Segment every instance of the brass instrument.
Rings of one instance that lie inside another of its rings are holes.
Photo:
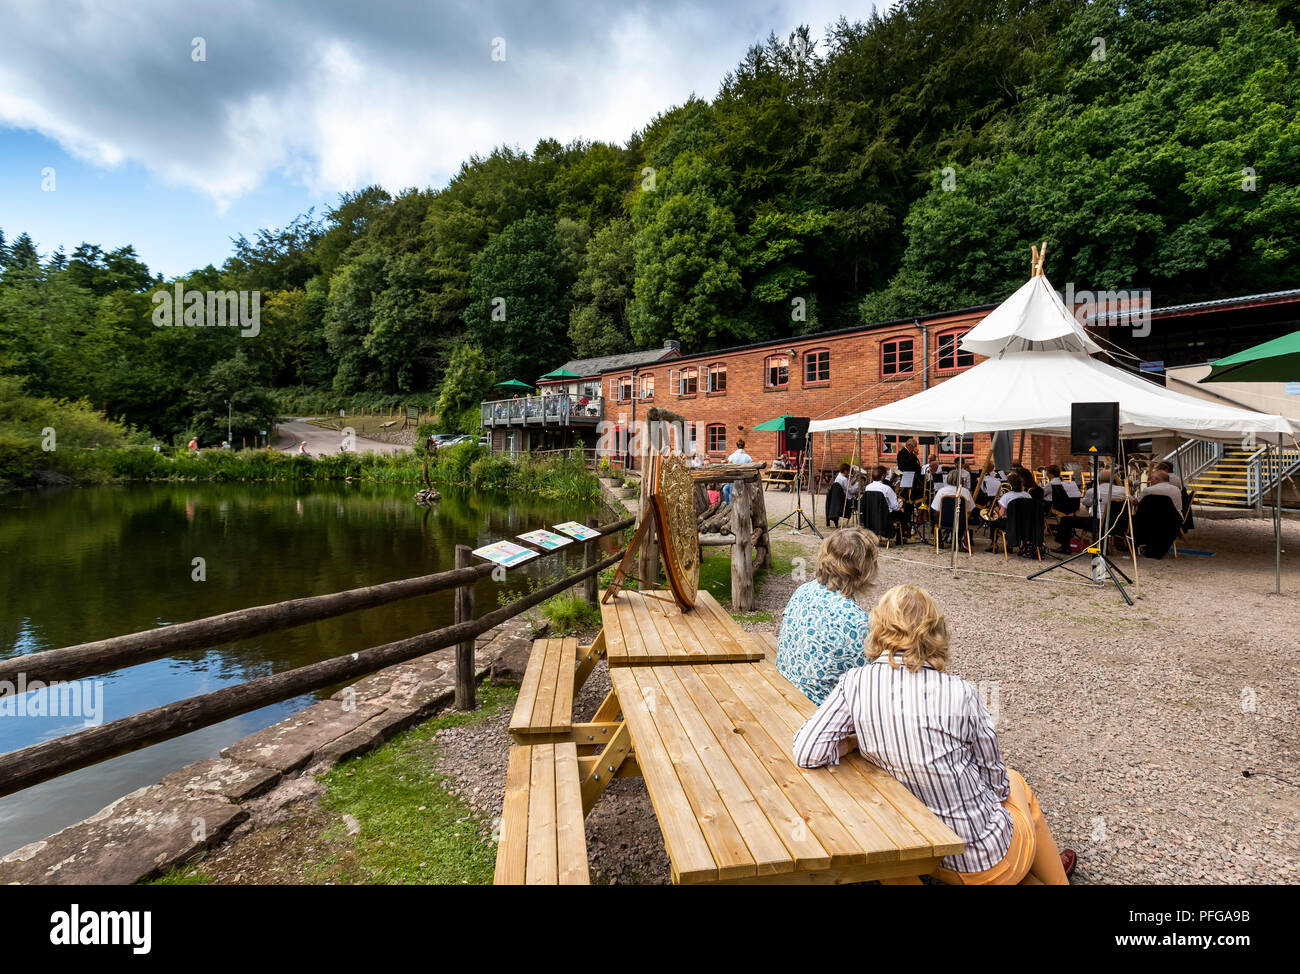
[[[996,513],[998,500],[1009,488],[1007,483],[1004,480],[1000,485],[998,491],[990,500],[987,505],[979,510],[979,515],[980,519],[986,522],[992,522],[997,520],[999,515]]]

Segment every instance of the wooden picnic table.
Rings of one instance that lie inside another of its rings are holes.
[[[913,878],[932,872],[944,856],[962,852],[962,840],[892,776],[854,753],[836,767],[800,770],[792,758],[792,737],[816,707],[767,661],[760,662],[613,668],[610,677],[665,840],[674,882],[685,884],[718,882],[837,883]]]
[[[915,881],[964,848],[961,840],[895,778],[854,753],[833,768],[798,769],[791,752],[794,733],[817,708],[775,669],[773,641],[746,633],[707,592],[701,591],[689,613],[653,593],[623,590],[601,607],[604,627],[590,647],[559,639],[536,640],[510,729],[517,743],[511,753],[496,876],[497,883],[586,882],[588,875],[581,823],[614,776],[643,775],[663,835],[675,883],[823,883]],[[601,656],[608,659],[612,690],[588,722],[573,721],[571,701]]]
[[[610,667],[709,662],[752,661],[763,658],[762,649],[741,630],[732,618],[707,591],[698,591],[693,611],[685,612],[661,592],[652,594],[623,589],[610,602],[601,604],[604,643]]]

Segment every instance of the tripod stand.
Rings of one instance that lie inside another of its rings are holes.
[[[1098,475],[1099,455],[1093,454],[1092,459],[1092,479],[1094,494],[1093,510],[1096,527],[1094,535],[1094,545],[1079,552],[1054,565],[1030,575],[1027,579],[1032,580],[1084,557],[1091,557],[1091,576],[1086,576],[1071,568],[1065,569],[1073,573],[1100,582],[1109,579],[1116,587],[1130,607],[1135,603],[1119,580],[1133,584],[1131,579],[1111,561],[1107,554],[1109,529],[1102,522],[1102,505]]]
[[[783,524],[791,518],[795,518],[795,523],[791,530],[797,534],[805,524],[819,539],[823,537],[811,519],[806,516],[801,506],[801,483],[806,471],[811,489],[812,479],[812,465],[811,456],[802,452],[798,453],[797,471],[795,479],[796,504],[793,510],[772,527],[777,527]]]

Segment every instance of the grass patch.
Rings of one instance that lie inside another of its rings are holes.
[[[733,612],[733,617],[736,621],[744,623],[767,623],[773,621],[773,613],[767,610],[760,610],[755,612],[734,614]]]
[[[175,868],[149,885],[205,885],[216,881],[215,872],[226,882],[232,869],[257,873],[238,882],[277,882],[285,874],[303,877],[292,881],[322,884],[491,884],[497,854],[490,820],[477,813],[445,787],[445,776],[433,772],[439,754],[434,736],[444,728],[476,724],[513,705],[518,688],[484,683],[478,690],[479,709],[473,713],[447,712],[399,735],[375,751],[340,764],[318,778],[325,788],[318,807],[305,806],[291,822],[256,832],[241,841],[244,865],[196,864]],[[349,835],[342,816],[353,815],[361,827],[357,834]],[[246,863],[256,859],[259,869]]]
[[[480,838],[480,832],[491,825],[443,786],[444,776],[431,772],[438,752],[433,739],[440,729],[478,723],[512,705],[518,689],[484,682],[479,689],[479,710],[473,713],[447,713],[404,733],[374,752],[340,764],[320,778],[327,788],[321,806],[340,815],[351,814],[360,822],[360,832],[351,838],[353,855],[319,865],[316,881],[398,884],[491,884],[496,856],[495,844]],[[341,821],[328,838],[341,839],[347,834]]]
[[[542,613],[549,622],[553,633],[559,635],[568,635],[581,629],[599,628],[601,624],[601,615],[599,606],[587,602],[579,593],[568,591],[557,595],[543,602],[540,607]]]
[[[213,882],[213,877],[203,871],[200,867],[193,865],[177,867],[160,877],[140,885],[176,886],[199,885],[207,885]]]

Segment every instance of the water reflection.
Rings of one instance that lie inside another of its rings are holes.
[[[455,544],[478,545],[596,512],[586,505],[447,489],[432,510],[414,505],[409,488],[296,485],[143,485],[5,495],[0,504],[0,659],[263,604],[441,571],[453,567]],[[452,593],[441,593],[265,636],[187,653],[97,676],[103,683],[105,721],[236,683],[433,629],[452,622]],[[296,710],[312,700],[307,697],[273,706],[0,799],[0,854],[75,822],[111,801]],[[0,716],[0,752],[10,751],[78,728],[76,718]],[[553,574],[582,558],[577,545],[513,570],[504,588],[525,592],[528,580]],[[485,578],[474,590],[479,613],[495,607],[503,587]],[[194,559],[203,558],[204,572],[196,572]]]

